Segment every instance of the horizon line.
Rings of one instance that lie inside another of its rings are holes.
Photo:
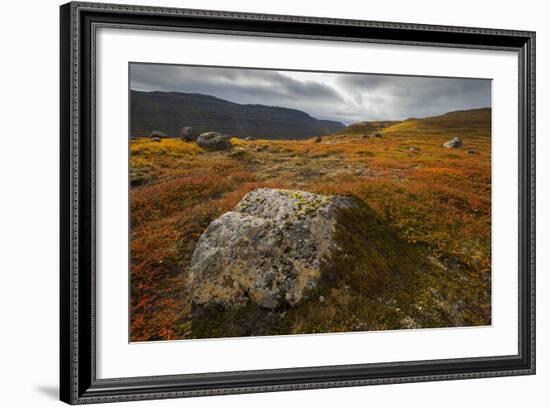
[[[324,121],[329,121],[342,124],[346,127],[348,127],[354,124],[369,122],[392,121],[400,122],[417,119],[423,119],[441,116],[449,113],[488,109],[492,109],[492,106],[483,106],[447,111],[437,114],[432,114],[425,116],[414,116],[403,119],[382,119],[362,120],[354,122],[350,122],[350,124],[346,124],[345,122],[337,120],[320,118],[312,115],[310,113],[303,110],[284,106],[253,103],[240,103],[209,94],[196,92],[189,92],[166,90],[142,90],[129,87],[129,91],[148,93],[163,93],[167,94],[169,93],[189,95],[194,95],[207,96],[225,102],[241,106],[261,106],[291,110],[302,112],[317,120]]]

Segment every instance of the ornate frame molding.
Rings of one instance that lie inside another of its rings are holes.
[[[61,6],[61,73],[61,171],[60,320],[60,366],[61,400],[75,404],[306,389],[534,374],[535,370],[535,32],[521,31],[293,16],[240,13],[221,11],[166,8],[95,3],[73,2]],[[244,35],[402,44],[422,46],[438,46],[517,51],[519,56],[519,186],[520,223],[519,228],[519,354],[510,356],[360,365],[336,366],[150,377],[103,379],[96,379],[95,321],[95,29],[101,26],[146,30],[169,30]]]

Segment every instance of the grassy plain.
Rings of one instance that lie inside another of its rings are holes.
[[[253,140],[232,139],[234,149],[224,152],[206,152],[193,143],[170,138],[157,142],[146,139],[131,139],[131,341],[211,337],[483,325],[491,323],[491,234],[491,144],[490,109],[445,114],[435,118],[415,119],[372,126],[355,126],[335,135],[323,137],[322,142]],[[258,187],[277,187],[332,194],[352,194],[366,206],[341,213],[341,227],[336,236],[343,250],[326,261],[318,291],[296,307],[282,311],[266,311],[252,305],[235,311],[217,312],[194,320],[186,284],[186,274],[196,242],[211,221],[233,208],[246,193]],[[462,139],[465,147],[457,149],[442,148],[442,143],[456,136]]]

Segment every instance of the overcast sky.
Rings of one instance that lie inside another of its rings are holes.
[[[258,104],[287,107],[302,110],[319,119],[337,120],[347,124],[368,120],[400,120],[412,117],[423,117],[440,114],[450,111],[491,106],[491,80],[400,76],[365,74],[344,74],[229,68],[219,68],[156,64],[132,64],[130,69],[130,87],[134,90],[202,93],[241,104]]]

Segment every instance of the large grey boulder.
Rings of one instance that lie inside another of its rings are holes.
[[[329,196],[300,191],[262,188],[248,193],[233,210],[213,221],[199,239],[192,258],[189,277],[193,303],[200,305],[215,305],[227,308],[242,306],[251,301],[263,308],[272,309],[296,304],[305,298],[309,289],[315,288],[320,277],[321,262],[335,247],[334,237],[339,209],[356,205],[352,197]]]
[[[463,145],[462,141],[457,137],[454,137],[454,138],[444,143],[443,142],[443,147],[450,148],[461,148]]]
[[[196,141],[199,146],[207,150],[214,151],[227,150],[232,148],[232,145],[230,141],[230,137],[226,135],[223,135],[217,132],[207,132],[199,135]]]

